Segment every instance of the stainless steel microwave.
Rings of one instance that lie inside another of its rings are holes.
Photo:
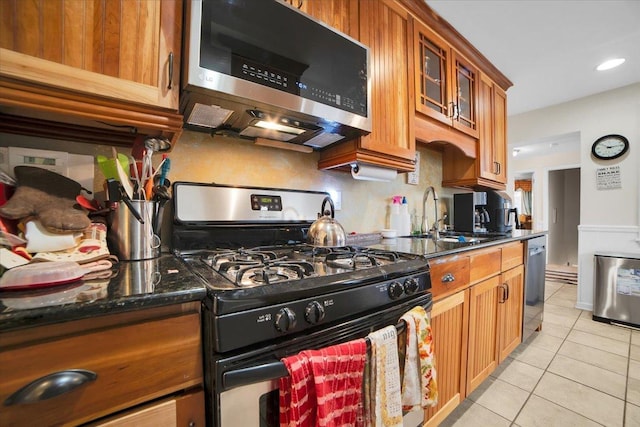
[[[189,0],[187,4],[185,18],[185,46],[183,60],[181,111],[185,117],[185,128],[216,133],[233,133],[245,138],[262,138],[303,145],[316,150],[336,142],[351,139],[369,133],[371,129],[369,84],[369,49],[357,41],[315,20],[288,4],[275,0]]]

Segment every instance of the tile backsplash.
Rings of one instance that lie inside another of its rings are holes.
[[[204,133],[185,131],[170,154],[171,166],[169,177],[172,181],[212,182],[223,184],[257,186],[341,192],[341,210],[336,212],[336,218],[347,232],[369,233],[387,227],[388,206],[393,195],[402,195],[407,197],[410,213],[414,210],[421,216],[422,210],[422,196],[425,188],[431,184],[441,194],[442,157],[440,152],[420,146],[420,176],[418,185],[407,184],[407,174],[399,174],[393,182],[358,181],[353,179],[349,173],[337,171],[322,171],[317,169],[318,153],[303,153],[254,145],[251,141],[222,137],[213,137]],[[0,134],[0,146],[20,146],[92,155],[103,154],[111,157],[111,147],[91,144],[86,144],[17,135]],[[101,192],[104,178],[96,166],[94,189]],[[130,150],[117,146],[118,151],[129,155]],[[153,160],[156,165],[160,162],[161,157],[157,154]],[[432,205],[430,200],[428,213],[432,212]],[[445,204],[441,204],[441,210],[446,210]]]
[[[442,177],[442,160],[440,152],[420,147],[421,159],[419,185],[407,184],[406,174],[399,174],[393,182],[358,181],[353,179],[349,173],[338,171],[322,171],[317,168],[319,153],[302,153],[286,150],[257,146],[249,141],[220,137],[212,138],[207,134],[185,131],[171,154],[172,162],[171,176],[173,180],[184,180],[235,185],[243,185],[341,192],[342,209],[336,212],[336,218],[343,226],[345,231],[362,233],[376,231],[386,227],[387,209],[393,195],[403,195],[407,197],[410,212],[415,208],[421,214],[422,193],[427,186],[432,185],[439,189]]]

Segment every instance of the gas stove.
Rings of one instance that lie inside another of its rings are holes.
[[[430,287],[428,262],[422,256],[357,246],[349,246],[330,248],[313,246],[305,243],[306,232],[318,216],[322,201],[328,194],[320,192],[179,182],[174,184],[174,225],[172,246],[175,254],[198,276],[206,283],[208,297],[205,301],[205,317],[211,335],[210,340],[214,352],[226,352],[306,333],[428,294]]]
[[[269,246],[244,249],[226,249],[207,251],[200,254],[201,261],[237,287],[242,288],[269,285],[314,277],[327,276],[393,264],[406,261],[406,256],[395,252],[352,246],[329,248],[301,244],[286,246]]]

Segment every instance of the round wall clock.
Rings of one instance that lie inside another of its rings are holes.
[[[593,156],[602,160],[610,160],[618,158],[627,152],[629,148],[629,143],[627,138],[621,135],[612,134],[603,136],[597,139],[592,145],[591,151]]]

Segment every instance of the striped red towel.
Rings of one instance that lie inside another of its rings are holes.
[[[289,427],[313,425],[323,427],[361,426],[363,422],[362,405],[362,383],[366,354],[366,343],[364,339],[360,339],[318,350],[303,351],[296,356],[283,359],[292,377],[280,379],[280,425]],[[302,397],[302,391],[306,391],[307,395]],[[300,377],[304,373],[306,380]]]
[[[290,375],[279,379],[280,427],[315,427],[316,423],[316,399],[313,378],[308,359],[305,355],[300,354],[282,359]]]

